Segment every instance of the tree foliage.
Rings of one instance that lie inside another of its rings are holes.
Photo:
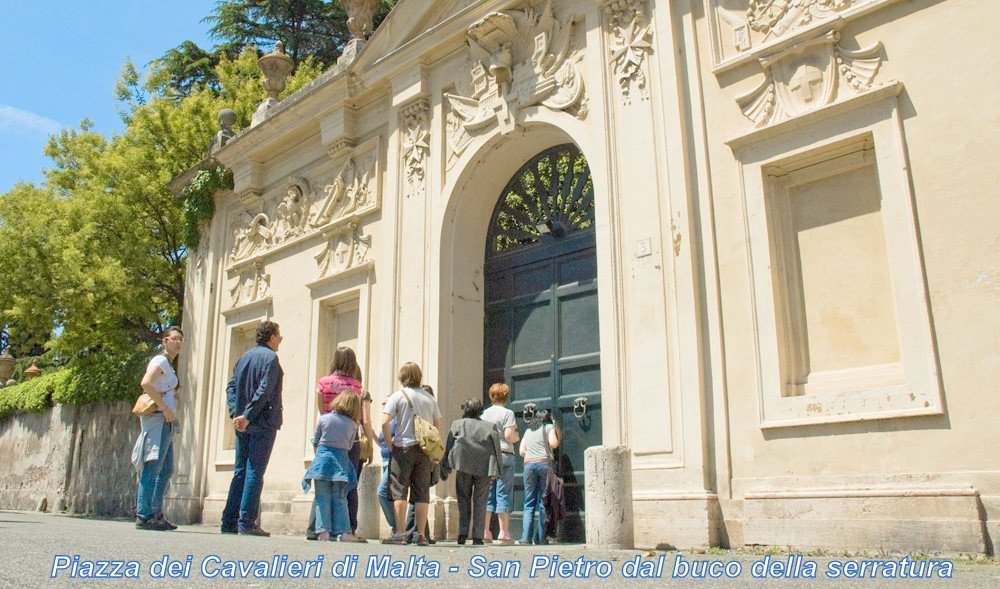
[[[310,56],[324,66],[333,65],[351,36],[346,26],[347,16],[339,2],[320,0],[230,0],[218,2],[212,15],[204,20],[213,24],[210,32],[214,38],[223,42],[223,46],[234,45],[244,47],[252,45],[270,50],[278,39],[283,42],[287,53],[297,64],[302,57]],[[375,17],[375,26],[381,21],[396,2],[384,0]]]
[[[110,358],[131,358],[137,349],[148,350],[165,327],[180,323],[184,301],[185,267],[189,249],[198,245],[199,226],[211,216],[213,190],[226,184],[226,171],[215,168],[180,199],[167,188],[171,180],[206,160],[206,147],[218,129],[217,114],[226,107],[237,112],[236,132],[248,125],[256,108],[265,97],[257,61],[262,51],[281,39],[297,64],[282,96],[290,95],[318,76],[337,56],[349,36],[340,3],[316,0],[220,0],[211,16],[212,34],[221,43],[208,51],[188,40],[149,64],[144,71],[129,61],[124,64],[114,90],[125,129],[109,137],[95,131],[88,119],[51,137],[45,151],[52,162],[41,185],[19,183],[0,197],[0,332],[4,345],[19,357],[44,353],[46,364],[85,366],[90,354],[98,353]],[[21,405],[36,407],[41,384],[32,385]],[[375,19],[381,20],[395,2],[387,1]],[[93,391],[75,398],[91,399]]]

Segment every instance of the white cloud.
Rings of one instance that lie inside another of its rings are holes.
[[[41,116],[31,112],[0,104],[0,132],[11,132],[23,135],[42,136],[47,137],[58,132],[65,126],[57,121]]]

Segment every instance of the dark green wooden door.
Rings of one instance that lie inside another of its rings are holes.
[[[574,146],[565,144],[537,155],[517,173],[505,190],[492,219],[487,254],[484,356],[486,384],[505,381],[511,388],[510,407],[518,417],[518,428],[522,435],[532,410],[549,410],[563,437],[557,454],[560,472],[566,482],[565,502],[568,514],[559,529],[560,541],[584,541],[584,449],[601,443],[600,410],[600,354],[592,184],[585,160]],[[523,465],[518,458],[518,490],[515,496],[514,531],[519,531],[523,491],[521,476]]]

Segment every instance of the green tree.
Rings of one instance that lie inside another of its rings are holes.
[[[269,49],[279,40],[284,43],[286,52],[297,63],[308,56],[313,57],[320,65],[328,66],[334,63],[341,53],[343,47],[351,37],[346,25],[347,17],[339,2],[320,0],[219,0],[212,15],[203,20],[212,24],[211,35],[225,44],[234,44],[242,47],[253,46]],[[375,17],[376,27],[395,4],[395,0],[384,0]]]

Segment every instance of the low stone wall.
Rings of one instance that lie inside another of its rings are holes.
[[[139,431],[138,421],[130,412],[131,404],[122,402],[113,404],[59,405],[44,413],[13,415],[0,421],[0,509],[63,511],[74,513],[129,517],[133,515],[136,492],[136,477],[130,461],[132,448]]]

